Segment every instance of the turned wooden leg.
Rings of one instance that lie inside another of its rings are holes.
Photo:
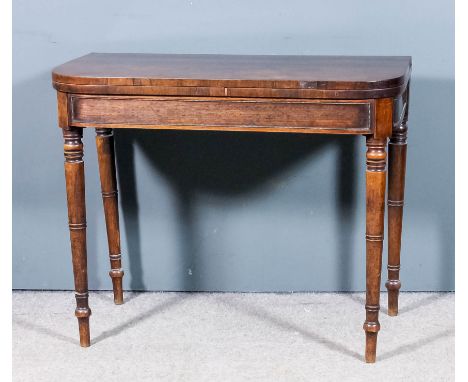
[[[379,309],[382,254],[384,223],[385,199],[386,173],[385,169],[386,165],[386,143],[387,139],[377,139],[373,137],[367,137],[367,149],[366,160],[367,164],[366,177],[366,303],[365,307],[366,311],[366,319],[363,327],[366,334],[366,343],[365,358],[366,362],[371,363],[375,362],[376,356],[377,334],[380,329],[380,325],[378,319]]]
[[[408,97],[406,92],[406,101],[403,108],[403,117],[394,125],[389,145],[389,163],[388,186],[388,264],[387,268],[388,272],[388,278],[385,285],[388,291],[388,314],[391,316],[397,316],[398,312],[398,299],[401,283],[399,278],[400,266],[400,258],[404,193],[406,164],[407,138]]]
[[[109,254],[111,269],[109,273],[112,280],[113,286],[114,300],[115,304],[123,304],[123,299],[122,280],[124,273],[121,267],[120,233],[119,228],[118,199],[114,150],[113,129],[96,129],[96,143],[99,165],[99,169],[103,202],[107,233]]]
[[[75,287],[76,307],[75,314],[78,319],[80,338],[80,346],[85,347],[90,346],[89,316],[92,314],[88,304],[87,258],[86,245],[86,219],[85,190],[84,169],[82,135],[82,128],[71,128],[62,128],[64,139],[65,173],[69,224],[71,247]]]

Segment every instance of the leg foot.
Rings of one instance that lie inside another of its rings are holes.
[[[80,346],[83,347],[89,347],[90,345],[90,335],[89,322],[89,318],[78,318],[79,327],[80,339]]]
[[[377,333],[366,332],[366,343],[365,358],[365,362],[368,363],[375,363],[376,359],[377,334]]]
[[[80,293],[76,292],[75,295],[77,306],[75,310],[75,315],[78,319],[80,339],[80,347],[90,347],[90,337],[89,318],[91,314],[91,310],[88,306],[88,292]]]
[[[123,304],[123,291],[122,286],[123,270],[119,269],[113,269],[109,272],[110,278],[111,276],[113,286],[114,302],[117,306]]]
[[[401,286],[401,285],[399,280],[394,280],[388,279],[385,285],[388,291],[388,315],[391,316],[397,316],[398,314],[398,310],[399,290]],[[389,273],[391,272],[390,267],[388,271]]]

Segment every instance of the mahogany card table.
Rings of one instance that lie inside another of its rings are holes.
[[[375,362],[377,338],[380,326],[378,322],[384,229],[385,200],[388,206],[388,280],[385,285],[388,290],[388,312],[391,317],[398,314],[399,273],[407,140],[407,127],[411,57],[393,56],[290,56],[115,54],[90,53],[53,69],[52,82],[57,92],[58,108],[58,123],[64,137],[65,174],[69,225],[76,300],[75,314],[78,319],[81,346],[88,347],[90,343],[87,267],[85,189],[82,132],[84,128],[95,128],[96,144],[109,251],[110,268],[115,304],[123,304],[121,257],[113,129],[151,129],[235,131],[273,133],[363,135],[366,139],[366,318],[363,327],[366,335],[365,362]],[[388,147],[388,195],[386,199],[387,170],[387,143]]]

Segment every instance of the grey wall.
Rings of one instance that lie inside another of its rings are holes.
[[[454,6],[452,0],[408,1],[240,1],[108,1],[14,0],[13,149],[14,232],[13,272],[15,288],[73,289],[68,237],[61,134],[56,125],[55,93],[50,85],[50,72],[53,66],[89,52],[152,52],[175,53],[404,55],[413,55],[413,69],[406,202],[402,255],[403,290],[454,290]],[[364,142],[363,138],[196,132],[117,132],[117,142],[125,288],[153,290],[300,291],[362,290],[365,286],[364,197]],[[109,289],[107,250],[97,170],[93,131],[84,131],[88,212],[89,289]]]

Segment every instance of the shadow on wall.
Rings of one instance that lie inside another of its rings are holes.
[[[318,150],[326,150],[333,146],[338,146],[340,158],[336,176],[339,180],[338,207],[341,212],[339,222],[343,234],[339,240],[341,266],[340,289],[345,290],[349,287],[349,258],[347,250],[353,237],[346,229],[353,218],[352,214],[355,190],[357,137],[308,135],[300,134],[273,134],[220,132],[134,131],[119,130],[115,132],[116,138],[117,165],[119,174],[126,174],[119,178],[120,193],[123,210],[123,224],[126,232],[129,255],[129,270],[132,290],[144,290],[142,258],[140,242],[140,231],[138,215],[139,210],[135,178],[134,151],[136,147],[144,153],[152,166],[167,177],[176,193],[178,202],[179,239],[181,243],[180,261],[191,264],[195,258],[199,263],[203,256],[197,256],[197,242],[195,222],[193,217],[195,195],[200,191],[236,198],[250,192],[272,177],[276,176],[297,162],[312,157]],[[183,290],[206,290],[203,280],[184,275]],[[194,266],[201,267],[201,263]]]
[[[200,268],[203,257],[197,255],[199,238],[194,217],[195,195],[200,191],[236,198],[252,191],[296,163],[303,160],[314,160],[314,152],[336,148],[340,159],[335,172],[338,188],[336,204],[337,238],[338,290],[353,290],[352,260],[349,253],[355,239],[352,226],[355,222],[357,187],[357,171],[364,171],[365,163],[356,163],[358,156],[357,137],[279,134],[237,133],[219,132],[133,131],[117,130],[116,135],[116,144],[118,173],[126,175],[119,178],[121,201],[124,213],[123,222],[128,242],[130,286],[134,290],[145,290],[143,271],[138,212],[139,208],[135,178],[134,149],[142,151],[152,167],[168,179],[177,195],[180,249],[179,260]],[[440,248],[436,282],[441,290],[453,288],[454,257],[453,186],[454,182],[453,165],[453,125],[453,86],[453,82],[419,80],[413,80],[409,127],[409,145],[406,200],[412,204],[404,211],[414,213],[421,209],[440,220]],[[181,275],[183,279],[182,289],[190,291],[206,290],[203,279]],[[403,244],[402,262],[404,278],[405,266],[414,268],[424,262],[423,256],[417,260],[405,258],[405,244]],[[445,139],[438,137],[440,125],[449,129]],[[439,167],[443,182],[434,181],[433,172]],[[404,234],[403,240],[421,240]],[[436,151],[441,152],[442,157],[431,154]],[[384,260],[383,281],[386,276]],[[442,110],[441,114],[428,111]]]

